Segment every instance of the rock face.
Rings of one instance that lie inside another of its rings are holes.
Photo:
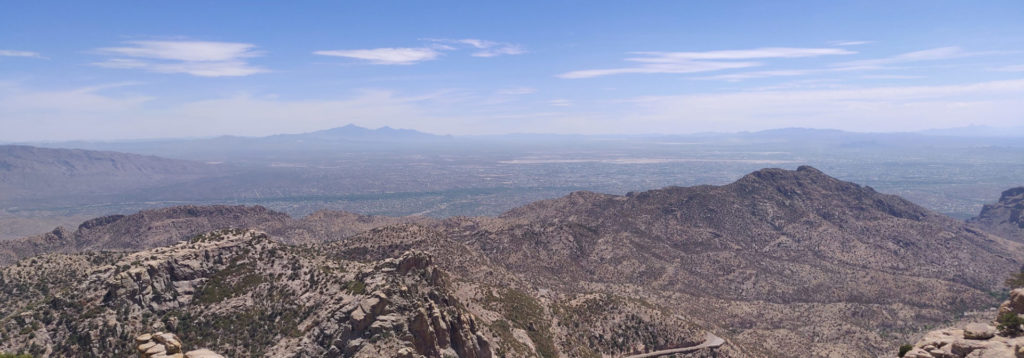
[[[970,223],[979,227],[985,230],[1015,241],[1024,242],[1024,187],[1017,187],[1004,191],[1001,195],[997,203],[985,205],[978,217],[971,219]]]
[[[976,323],[972,323],[967,325],[964,329],[963,337],[966,339],[983,340],[989,339],[995,336],[996,332],[995,327],[987,324]]]
[[[996,335],[996,326],[986,323],[971,323],[962,328],[948,328],[929,332],[920,340],[905,354],[903,358],[1024,358],[1024,336],[1014,336]],[[1024,289],[1016,289],[1011,292],[1011,298],[1003,303],[998,311],[998,315],[1009,313],[1020,315],[1024,315],[1024,305],[1019,305],[1024,299]]]
[[[157,332],[152,334],[144,334],[135,338],[136,348],[140,358],[224,358],[224,357],[206,349],[195,350],[187,352],[183,352],[183,346],[181,341],[177,336],[172,333]]]
[[[0,270],[0,313],[1,351],[25,351],[42,357],[75,356],[129,356],[138,352],[147,357],[199,356],[202,352],[183,353],[181,342],[207,347],[228,356],[281,356],[376,357],[382,356],[492,358],[491,344],[481,331],[476,317],[466,310],[451,292],[443,273],[422,253],[410,252],[395,258],[368,264],[331,259],[306,249],[280,245],[255,231],[229,230],[198,236],[186,243],[128,254],[49,255]],[[53,281],[64,270],[77,273]],[[139,335],[135,342],[121,337]],[[154,330],[168,333],[140,334]]]

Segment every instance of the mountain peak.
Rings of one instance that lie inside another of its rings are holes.
[[[1020,186],[1022,187],[1017,187],[1013,188],[1003,191],[999,200],[1001,202],[1006,202],[1017,201],[1024,202],[1024,186]]]
[[[294,135],[298,136],[322,139],[368,140],[403,140],[426,139],[435,139],[445,137],[410,129],[398,129],[388,126],[384,126],[374,129],[363,127],[353,124],[302,134]]]
[[[834,178],[811,166],[803,165],[794,170],[790,170],[778,168],[768,168],[757,170],[746,175],[736,182],[739,184],[758,182],[769,183],[775,185],[793,184],[799,182],[801,186],[811,183],[818,185],[844,183],[853,186],[859,186],[855,184],[842,182]]]

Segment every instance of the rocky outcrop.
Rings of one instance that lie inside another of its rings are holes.
[[[152,334],[144,334],[136,337],[136,349],[140,358],[225,358],[207,349],[202,349],[183,352],[183,346],[181,341],[177,336],[172,333],[157,332]]]
[[[902,357],[906,358],[1024,358],[1024,336],[1015,335],[1018,330],[1010,330],[1003,334],[997,334],[994,321],[989,323],[971,323],[961,328],[947,328],[929,332],[920,340]],[[1010,298],[1001,305],[998,311],[998,317],[1005,314],[1024,315],[1024,289],[1013,289]]]
[[[8,265],[21,258],[50,253],[72,253],[95,250],[137,251],[176,244],[193,236],[211,231],[232,228],[250,228],[275,227],[291,220],[288,215],[270,210],[260,206],[229,206],[225,205],[197,206],[189,205],[142,211],[131,215],[116,215],[97,218],[84,222],[74,231],[58,228],[49,233],[15,240],[0,241],[0,267]]]
[[[985,205],[978,216],[970,220],[970,223],[985,230],[1003,237],[1020,242],[1024,242],[1024,187],[1017,187],[1004,191],[1001,195],[997,203]]]
[[[356,282],[362,282],[369,288],[380,288],[372,293],[347,303],[314,328],[312,338],[328,347],[326,356],[367,357],[391,356],[400,357],[435,357],[492,358],[490,343],[482,334],[473,315],[458,306],[458,300],[450,293],[443,290],[432,289],[423,291],[417,280],[436,288],[446,286],[440,270],[432,265],[430,257],[422,253],[410,252],[399,257],[384,260],[372,268],[359,272],[355,277]],[[394,340],[389,337],[404,337],[408,340]]]
[[[25,351],[41,357],[76,356],[126,356],[141,353],[145,357],[201,356],[201,352],[184,352],[181,342],[207,347],[226,356],[431,357],[492,358],[491,343],[476,319],[450,290],[448,281],[426,253],[410,252],[391,259],[365,263],[332,259],[317,251],[278,244],[256,231],[228,230],[198,236],[178,245],[126,254],[52,255],[0,269],[0,325],[0,351]],[[127,342],[119,337],[154,331],[159,333],[138,335],[137,342]],[[75,273],[63,280],[64,270]]]

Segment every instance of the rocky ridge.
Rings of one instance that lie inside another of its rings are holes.
[[[232,206],[222,205],[200,206],[188,205],[141,211],[130,215],[110,215],[85,221],[74,230],[60,227],[43,234],[14,240],[0,241],[0,267],[11,264],[20,258],[35,256],[48,253],[68,253],[106,250],[133,251],[171,245],[200,234],[216,230],[236,228],[258,229],[272,234],[276,240],[286,243],[312,243],[338,240],[376,227],[404,223],[427,222],[431,219],[415,217],[398,218],[362,215],[337,211],[320,211],[299,219],[259,206]]]
[[[1002,193],[997,203],[985,205],[980,213],[977,217],[971,219],[970,223],[979,227],[987,231],[1018,242],[1024,242],[1024,187],[1017,187],[1006,190]]]
[[[429,256],[412,252],[387,260],[369,264],[328,259],[303,249],[281,245],[254,231],[231,230],[202,235],[186,243],[128,254],[114,253],[45,256],[34,261],[24,261],[0,271],[0,300],[6,303],[0,310],[0,351],[25,351],[37,356],[126,356],[136,351],[132,338],[148,331],[174,332],[186,341],[215,350],[229,356],[278,356],[415,357],[426,356],[491,357],[490,343],[477,326],[476,318],[465,310],[449,290],[444,275],[432,265]],[[54,276],[32,273],[78,265],[64,281],[50,281]]]
[[[182,289],[173,294],[145,295],[137,310],[150,312],[145,331],[172,331],[229,355],[317,352],[354,356],[364,347],[345,348],[343,328],[332,326],[307,341],[308,327],[320,327],[331,319],[317,320],[304,328],[232,332],[211,346],[192,330],[209,325],[208,335],[225,328],[215,322],[293,321],[290,317],[321,317],[280,299],[282,285],[311,298],[332,291],[320,281],[341,280],[345,290],[366,287],[402,287],[399,279],[352,275],[356,268],[391,273],[390,265],[410,252],[421,252],[444,280],[418,283],[446,293],[400,306],[391,289],[381,289],[396,312],[416,312],[428,302],[453,309],[444,327],[469,327],[460,343],[483,337],[493,355],[515,357],[603,357],[628,355],[699,344],[710,331],[727,342],[713,353],[723,357],[871,357],[887,355],[925,326],[945,323],[957,312],[994,306],[1004,278],[1023,262],[1021,245],[986,233],[893,196],[830,177],[810,166],[794,170],[764,169],[725,186],[672,187],[622,196],[581,192],[524,206],[496,218],[376,218],[324,211],[310,219],[271,221],[254,224],[270,234],[263,244],[277,247],[236,253],[242,268],[220,262],[202,275],[207,281],[171,280]],[[5,268],[0,288],[40,301],[50,294],[29,287],[67,287],[76,276],[59,276],[75,267],[103,266],[160,253],[160,248],[136,253],[116,252],[39,256]],[[252,295],[215,294],[228,303],[206,306],[208,282],[259,288]],[[367,351],[396,352],[414,345],[378,338]],[[290,252],[300,265],[283,265],[268,251]],[[321,299],[315,307],[349,307],[351,301]],[[16,347],[46,346],[44,341],[19,338]],[[235,344],[231,333],[267,339]],[[47,273],[29,283],[10,279],[35,272]],[[242,315],[238,309],[255,304],[263,309]],[[15,321],[6,332],[23,330],[26,324]],[[188,252],[190,243],[173,246],[176,253]],[[127,287],[110,297],[135,296]],[[447,346],[462,358],[462,352],[450,338]],[[129,321],[144,320],[140,314],[127,316]],[[294,247],[269,241],[302,243]],[[309,267],[345,267],[318,271]],[[410,336],[430,336],[427,329]],[[170,266],[159,271],[184,272]],[[301,332],[301,339],[282,332]],[[369,332],[371,338],[390,330]],[[710,350],[689,355],[710,356]],[[434,345],[441,355],[445,344]],[[358,299],[367,303],[372,293]],[[163,326],[149,327],[157,319]]]

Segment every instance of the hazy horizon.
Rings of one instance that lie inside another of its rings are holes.
[[[760,3],[647,2],[623,8],[614,3],[590,3],[584,8],[572,3],[460,4],[458,13],[448,11],[452,3],[261,4],[257,6],[192,2],[140,5],[118,1],[98,3],[60,2],[6,3],[0,15],[0,142],[182,138],[228,135],[251,136],[309,132],[352,124],[372,128],[388,126],[441,134],[476,135],[515,133],[586,134],[622,134],[732,132],[798,127],[864,132],[907,132],[968,126],[1015,127],[1024,125],[1024,61],[1024,9],[1012,0],[965,4],[948,2]]]
[[[1024,137],[1024,126],[1002,127],[971,125],[959,127],[935,128],[929,128],[913,131],[866,131],[846,130],[834,128],[788,127],[769,128],[760,130],[712,131],[665,133],[639,133],[627,134],[605,133],[591,133],[515,132],[475,134],[463,134],[437,133],[409,128],[402,128],[385,125],[380,127],[364,127],[353,124],[346,124],[341,126],[298,132],[275,133],[266,135],[253,135],[221,134],[205,136],[179,137],[149,137],[127,138],[91,139],[4,141],[0,139],[0,145],[24,145],[74,143],[78,142],[91,143],[104,143],[197,140],[212,139],[223,137],[246,138],[254,139],[285,135],[300,135],[327,131],[352,126],[373,131],[385,129],[391,129],[401,131],[414,131],[418,133],[440,137],[469,138],[513,136],[570,136],[593,137],[633,137],[684,136],[753,134],[775,131],[797,130],[818,131],[826,132],[835,131],[852,134],[879,135],[898,134],[937,135],[955,137],[982,137],[1009,138]],[[958,132],[976,130],[980,132]],[[954,134],[946,134],[953,131],[959,131]]]

